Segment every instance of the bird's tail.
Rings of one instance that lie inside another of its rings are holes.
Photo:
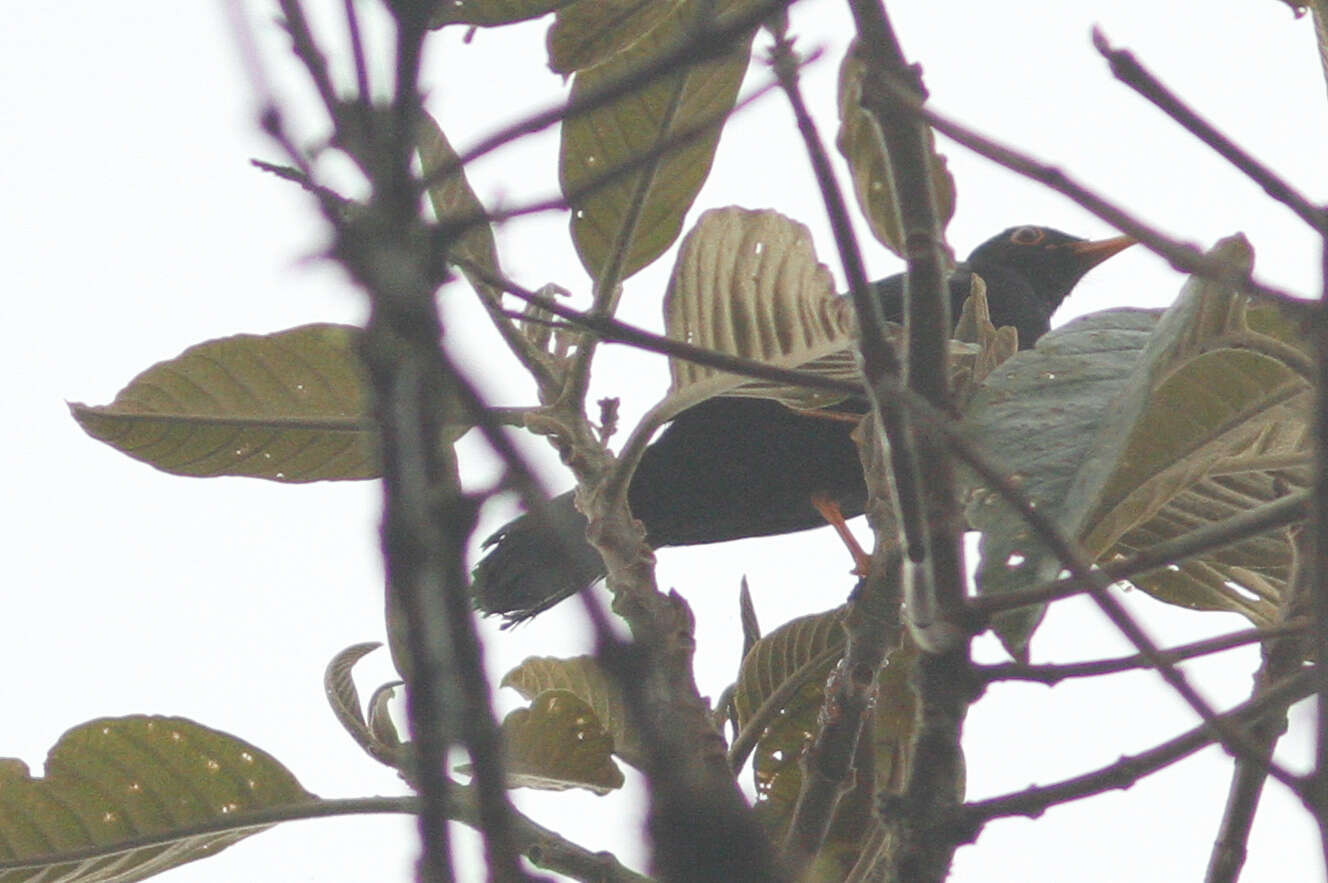
[[[528,513],[504,526],[483,543],[488,551],[473,570],[472,590],[475,606],[485,613],[502,615],[510,622],[524,620],[585,589],[604,575],[604,565],[598,553],[585,539],[587,521],[575,507],[573,494],[569,492],[553,499],[542,509]]]

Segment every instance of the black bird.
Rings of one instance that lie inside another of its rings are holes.
[[[846,518],[863,513],[867,495],[856,448],[849,436],[855,423],[798,412],[769,399],[717,396],[680,413],[645,450],[628,491],[631,513],[643,523],[652,548],[708,543],[793,532],[820,526],[835,507]],[[1024,226],[1008,229],[980,245],[949,279],[952,317],[957,319],[970,290],[970,273],[977,272],[986,283],[992,324],[1017,328],[1020,348],[1028,348],[1048,329],[1051,315],[1087,271],[1133,243],[1128,236],[1090,242],[1044,227]],[[483,543],[490,550],[474,569],[472,590],[477,608],[513,621],[528,618],[589,586],[605,574],[600,556],[584,539],[586,523],[569,492],[552,500],[539,516],[525,515],[509,523]],[[895,275],[874,284],[887,320],[902,323],[904,275]]]

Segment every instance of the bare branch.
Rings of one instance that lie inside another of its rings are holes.
[[[1078,663],[1039,665],[1009,663],[977,667],[977,674],[986,681],[1009,680],[1033,681],[1051,686],[1070,678],[1093,677],[1152,667],[1150,661],[1140,653],[1117,658]],[[1267,628],[1253,628],[1215,637],[1160,651],[1162,656],[1173,664],[1182,661],[1284,636],[1302,635],[1308,631],[1308,620],[1298,619]]]
[[[1309,319],[1311,307],[1303,297],[1255,281],[1248,271],[1234,268],[1222,261],[1209,257],[1198,247],[1167,236],[1094,191],[1075,181],[1059,168],[1039,162],[1028,155],[981,134],[912,99],[901,87],[892,86],[902,102],[910,102],[911,109],[935,129],[965,147],[997,164],[1060,193],[1090,213],[1135,239],[1146,248],[1167,260],[1175,269],[1232,287],[1247,295],[1276,303],[1294,316]]]
[[[1142,778],[1193,754],[1214,742],[1213,730],[1206,723],[1147,751],[1128,757],[1101,769],[1053,785],[1032,787],[1022,792],[967,804],[962,809],[958,827],[967,830],[972,838],[984,823],[995,818],[1018,815],[1036,817],[1050,807],[1114,789],[1126,789]],[[1268,713],[1278,713],[1315,692],[1314,673],[1303,671],[1273,686],[1262,695],[1235,707],[1221,716],[1225,729],[1237,724],[1247,724]]]
[[[1323,230],[1328,216],[1288,182],[1241,148],[1205,120],[1163,84],[1137,60],[1131,52],[1113,48],[1099,27],[1092,29],[1092,44],[1108,62],[1114,76],[1160,109],[1179,125],[1215,151],[1262,188],[1269,197],[1287,206],[1317,232]]]

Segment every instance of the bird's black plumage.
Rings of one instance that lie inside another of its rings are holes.
[[[680,413],[645,451],[628,491],[631,512],[644,524],[651,547],[699,544],[798,531],[825,524],[811,500],[817,495],[837,503],[846,518],[861,514],[867,498],[856,447],[849,436],[854,424],[800,413],[768,399],[718,396]],[[970,274],[976,272],[987,283],[987,298],[993,325],[1016,327],[1021,348],[1029,348],[1048,328],[1052,313],[1089,269],[1133,243],[1126,237],[1090,242],[1047,228],[1027,226],[1009,229],[981,244],[949,279],[952,317],[957,318],[970,289]],[[477,608],[513,619],[524,619],[582,590],[604,574],[599,554],[584,540],[585,523],[570,492],[552,500],[541,512],[525,515],[508,524],[484,543],[490,550],[474,569],[473,591]],[[886,320],[902,322],[905,279],[901,274],[875,283]]]

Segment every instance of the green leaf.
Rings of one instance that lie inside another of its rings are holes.
[[[1041,338],[1035,350],[1021,352],[995,372],[967,410],[965,430],[984,441],[1032,498],[1098,564],[1125,556],[1309,486],[1310,357],[1296,325],[1271,305],[1250,306],[1246,298],[1218,284],[1193,278],[1160,321],[1147,312],[1119,310],[1087,317]],[[1260,625],[1272,622],[1289,575],[1292,551],[1284,533],[1251,538],[1133,579],[1134,584],[1164,601],[1196,609],[1236,611]],[[970,498],[969,521],[983,533],[979,591],[994,592],[1024,588],[1056,576],[1062,565],[994,495],[980,489]],[[1036,620],[1005,617],[997,631],[1013,653],[1025,647]],[[1222,241],[1210,254],[1239,270],[1249,268],[1253,256],[1242,237]]]
[[[505,25],[540,17],[576,1],[574,0],[439,0],[437,10],[430,20],[429,28],[436,29],[451,24],[466,24],[482,26]]]
[[[600,64],[632,45],[673,13],[683,0],[579,0],[560,9],[548,34],[549,67],[556,73],[569,74]]]
[[[1112,401],[1120,394],[1158,319],[1157,312],[1120,308],[1084,317],[1046,334],[1033,350],[1020,351],[997,367],[969,401],[962,427],[1018,484],[1021,490],[1057,523],[1062,523],[1062,504]],[[992,492],[977,486],[971,474],[967,479],[973,488],[966,511],[971,526],[982,533],[977,581],[979,593],[1006,593],[1056,576],[1060,563],[1034,551],[1036,544],[1024,520]],[[1041,607],[1027,607],[999,615],[993,626],[1011,654],[1020,657],[1044,611]]]
[[[594,280],[602,276],[621,236],[625,236],[622,278],[626,278],[658,258],[678,237],[684,216],[709,173],[725,114],[733,108],[747,66],[752,38],[738,40],[729,56],[652,78],[637,91],[563,123],[560,153],[560,186],[572,209],[571,236],[583,265]],[[689,35],[688,23],[704,3],[691,0],[634,45],[605,63],[574,75],[571,101],[584,99],[681,45]],[[673,138],[712,123],[715,128],[682,140],[660,158],[650,153]],[[631,170],[604,182],[605,174]],[[630,219],[636,219],[629,232],[623,230]]]
[[[546,657],[530,657],[503,677],[501,686],[514,688],[528,701],[549,690],[565,690],[574,694],[591,708],[600,722],[613,737],[613,752],[636,768],[644,768],[645,752],[639,735],[630,723],[621,692],[590,655],[565,659]]]
[[[864,109],[861,103],[866,65],[856,54],[856,41],[850,47],[840,68],[839,83],[840,128],[837,139],[838,149],[848,162],[858,203],[875,237],[897,255],[904,256],[903,236],[888,154],[885,149],[883,136],[875,116]],[[948,224],[954,213],[955,186],[944,156],[934,150],[934,135],[927,129],[933,192],[936,200],[942,228]]]
[[[843,607],[792,620],[756,642],[742,662],[733,699],[740,729],[747,726],[763,703],[781,689],[791,677],[804,681],[762,733],[754,756],[753,769],[757,793],[756,811],[775,837],[781,836],[790,818],[801,787],[801,757],[819,730],[819,716],[824,705],[826,679],[839,660],[834,652],[843,648],[845,639],[842,627]],[[837,871],[829,879],[841,879],[853,865],[872,820],[874,795],[881,789],[897,791],[907,777],[915,718],[915,698],[909,681],[917,650],[909,643],[889,655],[877,682],[877,701],[866,724],[872,737],[861,739],[854,763],[860,777],[852,792],[841,799],[819,861],[823,870]]]
[[[593,709],[571,691],[556,689],[542,692],[536,696],[529,708],[515,710],[504,719],[502,729],[506,747],[509,783],[513,787],[527,787],[545,790],[564,790],[575,787],[590,790],[601,795],[622,787],[625,776],[612,760],[613,738],[605,730]]]
[[[464,219],[472,220],[473,225],[453,242],[449,250],[449,258],[474,264],[495,274],[501,273],[492,225],[485,220],[486,210],[457,163],[458,158],[437,121],[429,114],[423,112],[417,136],[417,149],[420,157],[423,179],[428,184],[427,193],[440,225]],[[463,264],[462,270],[475,288],[492,300],[499,296],[489,285],[467,271]],[[443,175],[444,169],[452,169],[450,174]]]
[[[1128,391],[1115,405],[1067,499],[1066,515],[1085,549],[1099,561],[1121,556],[1309,487],[1312,458],[1312,356],[1297,324],[1272,305],[1252,307],[1247,298],[1217,284],[1193,279],[1161,321],[1129,382]],[[1235,611],[1263,626],[1273,621],[1290,573],[1292,549],[1284,532],[1251,538],[1196,559],[1134,579],[1136,585],[1163,600],[1194,609]],[[1253,254],[1243,236],[1221,241],[1209,254],[1245,270],[1252,264]]]
[[[60,855],[97,847],[109,848],[142,837],[179,831],[246,811],[307,802],[314,799],[282,765],[261,750],[237,738],[181,718],[136,716],[93,720],[67,731],[47,755],[45,778],[32,779],[25,764],[15,759],[0,759],[0,862],[52,858],[26,870],[0,870],[3,883],[32,880],[133,881],[211,854],[266,828],[262,826],[209,834],[183,834],[167,843],[133,848],[95,859],[59,860]]]
[[[286,482],[374,478],[378,473],[373,430],[367,420],[367,395],[355,346],[359,329],[344,325],[314,324],[266,335],[242,335],[205,342],[136,376],[107,406],[70,405],[71,412],[85,432],[128,455],[164,471],[185,476],[248,476]]]

